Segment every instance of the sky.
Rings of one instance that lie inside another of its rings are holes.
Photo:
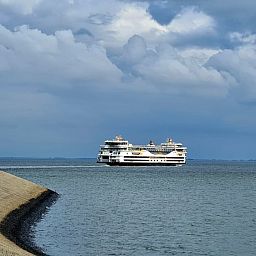
[[[256,139],[256,2],[252,0],[235,1],[175,0],[130,1],[126,0],[0,0],[0,157],[96,157],[99,146],[106,140],[120,134],[134,144],[146,144],[151,139],[157,143],[164,142],[169,136],[188,147],[188,157],[196,159],[256,159],[255,143]]]

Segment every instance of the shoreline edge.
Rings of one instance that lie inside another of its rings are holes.
[[[15,176],[6,172],[0,171],[0,255],[9,256],[21,256],[37,255],[44,256],[46,255],[41,248],[37,247],[35,243],[33,242],[31,232],[31,227],[34,223],[38,222],[52,204],[55,203],[59,195],[55,192],[29,181]]]

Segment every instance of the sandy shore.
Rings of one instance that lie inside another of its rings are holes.
[[[30,214],[41,207],[39,215],[43,211],[41,205],[56,193],[43,187],[5,172],[0,171],[0,255],[11,256],[16,256],[23,255],[21,256],[34,255],[45,255],[37,249],[24,243],[24,238],[27,234],[22,234],[22,228],[21,223],[26,219],[28,219]],[[23,240],[19,238],[23,235]]]

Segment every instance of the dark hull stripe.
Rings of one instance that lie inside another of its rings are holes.
[[[139,159],[129,158],[125,158],[124,161],[182,161],[186,158],[180,158],[164,159]]]
[[[183,165],[186,163],[163,163],[157,162],[153,163],[139,162],[141,163],[137,162],[121,162],[117,163],[119,162],[114,163],[113,162],[109,163],[103,163],[111,166],[172,166]]]

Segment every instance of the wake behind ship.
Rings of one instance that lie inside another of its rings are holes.
[[[98,163],[102,163],[110,165],[131,166],[137,166],[135,165],[144,166],[150,165],[157,166],[157,165],[164,166],[173,166],[182,165],[186,163],[186,158],[187,148],[180,143],[175,143],[170,138],[164,143],[159,144],[161,145],[156,145],[151,141],[146,145],[134,145],[125,140],[121,136],[117,136],[112,140],[106,140],[104,145],[101,145],[97,160]]]

